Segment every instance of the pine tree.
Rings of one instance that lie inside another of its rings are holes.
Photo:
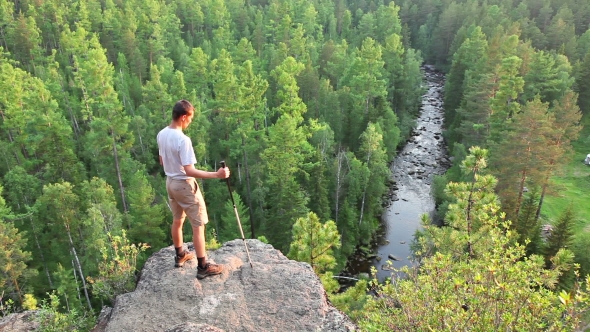
[[[320,143],[316,145],[316,151],[313,157],[313,163],[309,172],[310,176],[306,184],[306,189],[309,193],[310,197],[309,209],[316,214],[320,219],[324,218],[324,220],[329,219],[331,215],[328,184],[329,186],[328,172],[329,168],[327,166],[331,160],[329,153],[331,152],[331,146],[328,144],[333,144],[333,139],[327,138],[324,146]],[[323,133],[329,135],[331,132],[320,131],[315,133],[319,136]]]
[[[141,171],[137,171],[133,176],[130,182],[128,191],[129,205],[128,223],[129,227],[128,235],[130,243],[146,243],[154,252],[167,245],[167,231],[165,226],[167,226],[164,210],[165,208],[163,203],[156,203],[156,194],[145,173]],[[114,235],[118,232],[112,232]]]
[[[541,236],[541,222],[536,218],[536,214],[539,197],[538,187],[534,187],[533,190],[528,192],[524,198],[518,218],[514,220],[512,225],[518,236],[518,243],[526,246],[527,255],[537,254],[541,254],[542,241]]]
[[[334,267],[336,263],[332,250],[340,247],[340,237],[335,223],[331,219],[322,224],[316,213],[310,212],[307,217],[302,218],[298,218],[293,227],[293,241],[290,246],[290,249],[287,255],[290,259],[307,262],[311,265],[315,272],[319,275]]]
[[[555,120],[551,127],[548,138],[548,144],[544,149],[544,153],[540,156],[545,166],[542,170],[544,174],[541,183],[542,188],[537,210],[535,218],[539,219],[545,196],[551,184],[551,178],[554,174],[558,174],[562,171],[572,155],[571,151],[572,147],[571,142],[577,139],[581,129],[580,122],[582,115],[579,109],[575,103],[576,95],[570,91],[565,94],[560,100],[554,101],[554,105],[550,110],[554,115]]]
[[[379,223],[376,217],[379,213],[383,195],[387,191],[386,182],[390,175],[390,172],[387,166],[387,157],[386,150],[383,145],[383,137],[380,126],[369,123],[365,131],[360,138],[361,142],[359,154],[359,158],[367,168],[369,177],[368,175],[361,183],[361,188],[362,192],[361,196],[360,205],[359,226],[362,232],[361,238],[370,237],[377,227]]]
[[[376,21],[376,32],[374,35],[376,40],[383,44],[386,38],[394,34],[398,35],[402,33],[402,25],[399,16],[400,7],[393,2],[391,2],[385,6],[380,6],[377,10],[375,15]]]
[[[555,118],[553,114],[548,112],[548,104],[544,103],[537,97],[531,102],[527,103],[522,112],[514,116],[513,121],[507,128],[507,134],[500,144],[493,147],[493,160],[494,170],[499,179],[498,191],[503,203],[503,207],[510,219],[514,220],[518,219],[525,186],[531,187],[539,185],[541,172],[546,165],[542,156],[546,153],[551,128]]]
[[[42,62],[42,55],[40,32],[33,17],[27,17],[21,12],[16,18],[12,27],[6,34],[7,44],[9,45],[9,49],[15,59],[31,72],[36,72],[35,67]]]
[[[578,56],[577,58],[581,61],[585,60],[584,59],[586,54],[590,52],[590,28],[580,36],[578,40]],[[573,59],[572,62],[573,64]]]
[[[576,217],[572,206],[570,206],[562,212],[559,218],[555,223],[551,232],[546,241],[546,244],[544,250],[544,254],[547,262],[557,254],[560,249],[567,248],[573,243],[573,235],[574,237],[573,227],[576,222]]]
[[[99,43],[96,35],[87,34],[81,27],[69,35],[73,62],[72,66],[74,79],[77,87],[82,92],[81,105],[84,118],[88,124],[88,129],[84,134],[85,149],[84,154],[88,160],[92,160],[93,172],[108,181],[113,187],[118,189],[121,205],[124,212],[128,210],[125,194],[125,167],[131,162],[129,152],[133,144],[133,137],[128,129],[129,117],[125,115],[122,105],[114,89],[114,67],[107,60],[105,51]],[[83,43],[80,45],[73,46],[77,42]]]
[[[53,278],[55,281],[56,286],[55,289],[58,296],[63,300],[65,309],[69,312],[76,310],[84,310],[83,304],[79,299],[79,291],[78,280],[76,280],[74,270],[70,268],[66,268],[60,263],[58,262],[56,271],[53,272]]]
[[[566,91],[570,89],[574,79],[570,77],[571,66],[565,57],[539,51],[534,53],[532,61],[529,65],[528,72],[523,78],[525,82],[522,99],[529,101],[533,99],[536,95],[540,95],[542,102],[552,102],[560,98],[564,95]]]
[[[450,126],[449,135],[452,141],[459,142],[467,147],[472,146],[485,146],[489,137],[489,122],[490,112],[489,99],[497,90],[496,81],[499,79],[495,73],[481,75],[477,77],[471,77],[468,74],[464,83],[465,89],[460,107],[456,109],[456,113]]]
[[[357,245],[362,243],[367,244],[368,237],[365,236],[372,231],[365,225],[365,232],[361,233],[362,218],[360,214],[363,194],[369,182],[370,174],[369,166],[364,162],[356,158],[352,153],[348,153],[345,160],[348,171],[344,176],[344,197],[338,222],[339,231],[342,236],[342,241],[343,245],[342,250],[343,254],[348,255],[352,254]]]
[[[371,38],[368,38],[363,41],[361,48],[357,51],[357,55],[347,69],[339,85],[350,87],[350,92],[348,96],[350,103],[347,115],[346,121],[348,128],[346,135],[348,138],[348,145],[353,150],[358,150],[358,139],[367,126],[369,113],[371,113],[374,103],[377,98],[386,98],[387,94],[386,86],[387,82],[383,78],[383,69],[384,63],[382,59],[382,47]]]
[[[523,92],[524,79],[518,75],[522,60],[516,56],[511,56],[502,59],[498,74],[499,78],[498,87],[496,92],[489,100],[490,115],[489,116],[489,133],[491,141],[498,142],[502,136],[507,123],[509,123],[511,118],[517,114],[520,109],[520,105],[517,100],[518,95]]]
[[[268,82],[259,74],[255,74],[252,61],[246,60],[242,65],[239,71],[238,79],[240,83],[241,97],[241,106],[238,118],[238,129],[231,133],[230,139],[239,142],[241,151],[241,158],[245,173],[246,191],[246,200],[252,224],[254,219],[254,208],[252,194],[252,182],[253,175],[256,171],[256,167],[251,167],[252,164],[256,165],[260,160],[259,156],[262,148],[260,141],[264,134],[264,124],[267,119],[264,95],[268,88]],[[255,238],[255,225],[251,224],[252,239]],[[235,156],[238,160],[240,156]],[[260,177],[263,175],[254,175]]]
[[[467,38],[453,55],[453,60],[450,71],[447,75],[445,82],[444,107],[445,111],[445,121],[448,123],[453,123],[455,111],[459,106],[465,90],[464,84],[467,71],[471,71],[476,70],[477,64],[482,62],[485,58],[487,47],[487,43],[485,36],[482,32],[480,27],[473,27],[471,32]]]
[[[488,250],[490,245],[487,233],[500,222],[499,207],[499,201],[493,190],[497,183],[496,179],[490,175],[486,175],[488,151],[477,147],[471,147],[468,155],[462,163],[461,168],[463,173],[469,177],[469,182],[449,183],[445,191],[449,197],[453,197],[453,201],[448,207],[448,211],[445,217],[445,221],[450,227],[439,231],[444,232],[450,232],[449,236],[436,236],[440,242],[433,245],[439,250],[443,250],[458,258],[466,254],[471,258],[478,257]]]
[[[222,224],[219,230],[218,236],[222,243],[230,240],[243,238],[242,237],[231,200],[229,198],[225,204],[223,213],[221,217]],[[251,223],[248,212],[248,208],[244,204],[239,194],[235,192],[232,192],[233,197],[235,202],[244,235],[246,238],[250,233],[250,227]]]
[[[269,129],[268,146],[262,153],[261,157],[265,166],[267,179],[270,191],[268,201],[271,207],[266,222],[265,228],[267,237],[275,246],[286,250],[290,242],[291,228],[295,220],[308,212],[306,207],[307,199],[295,177],[302,172],[302,165],[312,149],[307,141],[308,129],[302,125],[303,115],[307,110],[297,93],[299,89],[296,83],[295,76],[303,69],[303,65],[289,56],[282,65],[273,70],[273,76],[276,80],[279,87],[278,96],[281,103],[275,110],[279,116],[277,122]]]
[[[563,53],[567,55],[568,57],[573,59],[576,53],[575,44],[575,32],[574,19],[572,11],[565,3],[552,18],[551,23],[544,31],[547,38],[547,46],[549,49],[558,50],[563,49]]]
[[[187,0],[177,1],[177,15],[180,19],[181,22],[187,31],[187,42],[189,47],[194,47],[200,37],[203,38],[202,33],[204,22],[204,14],[201,7],[200,3],[196,3]]]
[[[97,269],[96,263],[100,258],[100,251],[108,242],[108,233],[120,234],[123,224],[123,217],[118,209],[113,188],[103,179],[95,177],[88,181],[84,181],[80,186],[79,203],[81,212],[85,212],[81,217],[81,223],[77,225],[77,231],[83,240],[80,244],[79,254],[84,257],[84,261],[92,263],[86,265],[87,273],[93,272]]]
[[[468,12],[462,8],[462,4],[453,2],[446,7],[442,12],[440,17],[439,17],[436,29],[434,29],[432,37],[432,50],[435,60],[435,64],[444,68],[448,65],[447,59],[449,58],[449,52],[455,35],[463,23],[463,22],[467,16]]]

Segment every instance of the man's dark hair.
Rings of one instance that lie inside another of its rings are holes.
[[[177,120],[184,115],[186,115],[190,113],[190,112],[194,112],[194,108],[192,104],[188,101],[183,99],[179,101],[174,105],[172,113],[172,118],[173,120]]]

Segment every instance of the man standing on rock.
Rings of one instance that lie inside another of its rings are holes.
[[[171,231],[174,246],[176,251],[175,262],[175,267],[182,267],[186,261],[195,258],[193,254],[183,248],[183,233],[182,229],[185,217],[189,218],[193,232],[193,241],[198,263],[197,278],[202,279],[208,276],[221,274],[224,266],[207,263],[205,243],[205,226],[208,222],[208,216],[204,200],[196,178],[217,178],[221,179],[228,178],[230,174],[229,167],[221,168],[216,172],[209,172],[196,169],[193,164],[197,163],[191,139],[182,132],[191,124],[194,114],[194,106],[186,100],[179,100],[172,109],[172,120],[170,125],[161,130],[156,137],[159,150],[159,159],[167,177],[166,186],[170,206],[173,216]]]

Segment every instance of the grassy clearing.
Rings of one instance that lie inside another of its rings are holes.
[[[590,153],[590,116],[585,116],[582,121],[584,128],[580,133],[579,139],[573,143],[575,154],[570,162],[565,169],[563,174],[553,178],[554,183],[557,185],[552,188],[556,191],[551,195],[546,196],[542,209],[541,214],[542,219],[547,223],[553,223],[571,203],[578,221],[575,227],[575,233],[578,234],[583,231],[590,232],[590,166],[584,164],[583,161],[586,155]]]

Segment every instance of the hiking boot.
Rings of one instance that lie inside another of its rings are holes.
[[[197,279],[203,279],[209,276],[217,275],[222,273],[224,269],[222,265],[208,263],[205,268],[198,267],[197,270],[198,270],[197,275]]]
[[[181,257],[177,255],[175,257],[175,267],[182,267],[186,261],[190,260],[194,258],[194,254],[190,252],[185,250],[184,252],[184,256]]]

